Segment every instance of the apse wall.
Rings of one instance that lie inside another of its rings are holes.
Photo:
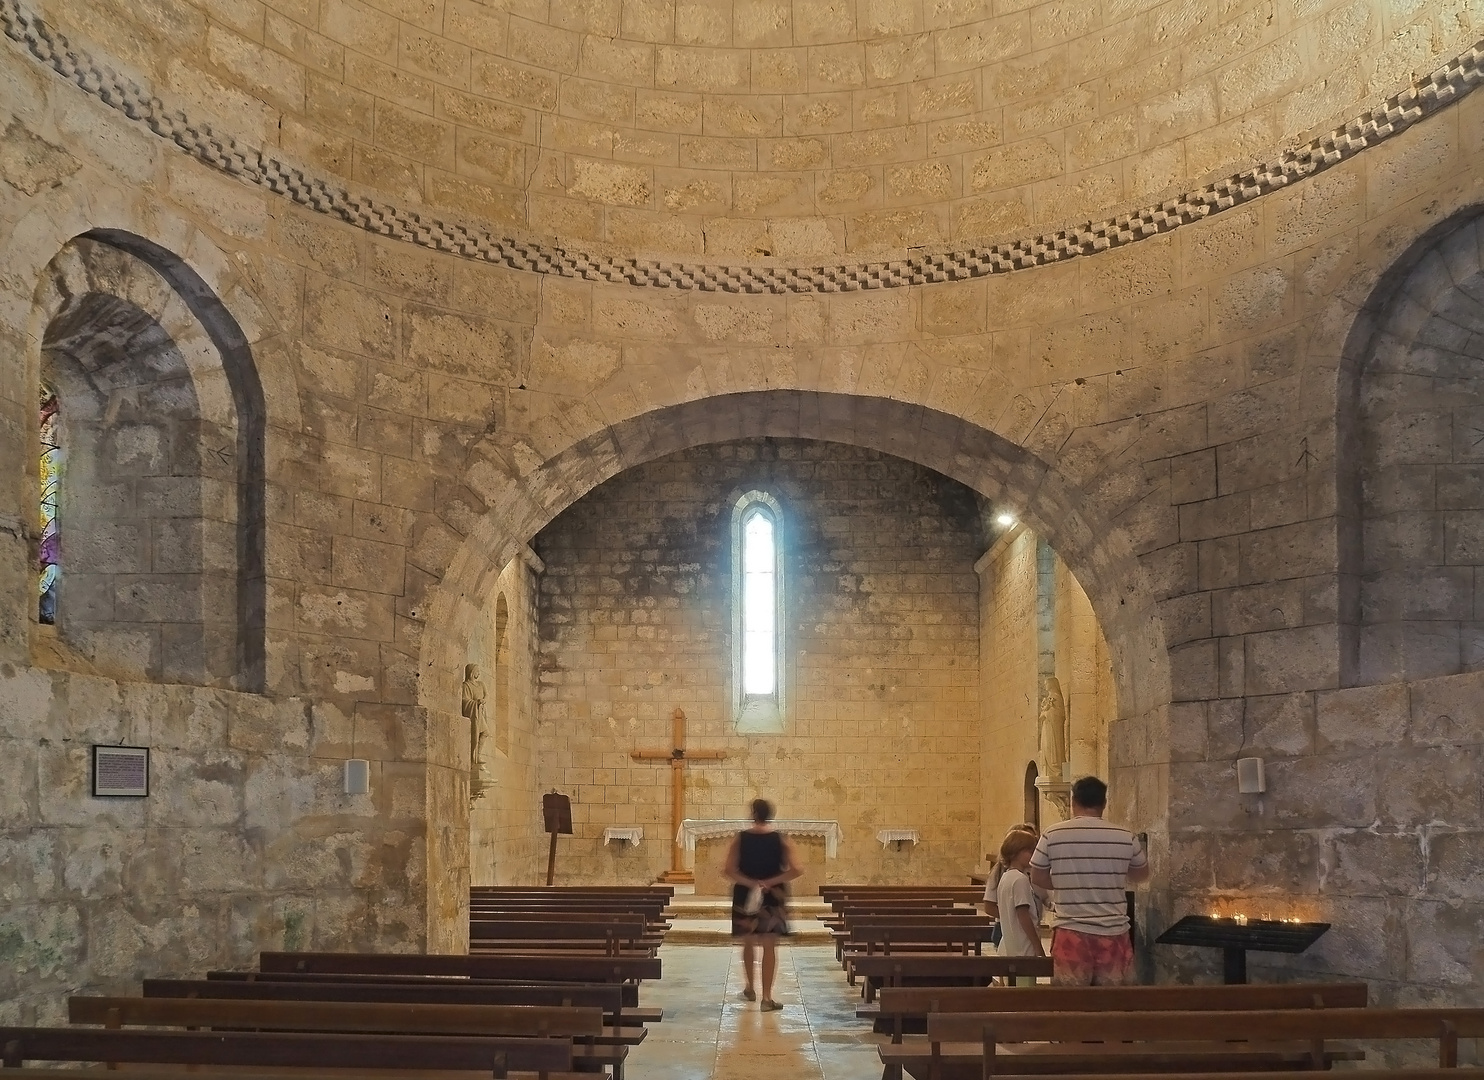
[[[1336,126],[1470,44],[1480,32],[1475,9],[1452,1],[1374,3],[1369,0],[1128,0],[1099,4],[1030,3],[1023,0],[501,0],[239,0],[235,3],[54,0],[37,6],[60,26],[107,50],[167,97],[224,121],[223,128],[408,207],[468,215],[540,234],[652,252],[797,259],[955,242],[1098,217],[1111,208],[1191,187],[1208,174],[1234,172],[1307,131]]]
[[[540,533],[533,544],[547,566],[540,583],[540,743],[543,782],[572,795],[575,835],[559,845],[562,880],[644,883],[670,867],[672,829],[669,762],[636,762],[630,751],[670,749],[672,710],[686,710],[690,750],[722,751],[727,759],[687,766],[687,817],[746,819],[752,798],[769,798],[783,818],[838,820],[843,833],[837,858],[828,858],[821,842],[799,838],[801,857],[810,865],[805,890],[825,881],[956,883],[978,858],[978,618],[974,561],[984,546],[977,499],[963,486],[900,459],[836,444],[795,440],[760,440],[703,446],[624,472],[579,501]],[[785,664],[782,731],[739,734],[733,710],[733,510],[740,496],[765,491],[779,503]],[[717,863],[726,849],[709,842],[697,856],[698,892],[721,892]],[[646,837],[638,849],[603,844],[603,827],[640,824]],[[921,841],[898,850],[876,840],[880,828],[918,828]]]
[[[459,949],[468,865],[467,741],[459,717],[459,683],[478,621],[501,569],[562,509],[624,469],[692,445],[745,436],[828,438],[915,460],[994,499],[1011,499],[1075,572],[1108,636],[1120,708],[1109,744],[1115,816],[1150,832],[1156,871],[1140,914],[1151,934],[1189,910],[1289,911],[1332,918],[1336,928],[1305,958],[1276,960],[1275,972],[1368,977],[1389,996],[1471,1000],[1481,984],[1466,932],[1480,917],[1473,873],[1484,822],[1477,797],[1478,675],[1437,672],[1363,686],[1349,650],[1361,621],[1413,613],[1351,604],[1350,526],[1340,461],[1363,459],[1340,432],[1356,405],[1343,390],[1349,345],[1420,240],[1484,202],[1484,99],[1477,53],[1345,133],[1318,173],[1271,171],[1216,192],[1204,209],[1155,214],[1088,238],[992,255],[759,276],[732,266],[690,276],[590,259],[588,251],[501,244],[334,192],[227,152],[220,136],[249,126],[252,104],[218,87],[192,91],[191,21],[165,6],[56,5],[55,17],[95,52],[90,60],[0,2],[3,91],[12,117],[0,135],[0,461],[7,465],[0,488],[0,661],[18,672],[13,688],[54,679],[35,621],[33,445],[46,267],[73,238],[99,228],[145,237],[195,269],[243,328],[266,399],[267,691],[244,710],[307,700],[331,775],[347,755],[382,761],[387,777],[365,846],[402,845],[403,863],[349,863],[364,904],[323,922],[327,947]],[[6,691],[4,764],[20,774],[4,788],[4,842],[20,855],[0,863],[3,941],[42,942],[86,901],[119,895],[88,877],[88,855],[29,843],[44,828],[69,829],[79,801],[36,802],[53,697]],[[287,835],[323,836],[336,802],[295,802],[296,782],[267,774]],[[258,929],[241,948],[284,940],[277,892],[252,886],[231,909]],[[1257,750],[1276,781],[1260,812],[1234,795],[1233,759]],[[170,930],[156,910],[124,944],[119,970],[152,966]],[[44,993],[100,984],[95,956],[69,955],[51,963]],[[229,115],[215,136],[165,108],[165,100],[205,101]],[[153,709],[189,711],[200,690],[144,684]],[[313,892],[319,861],[296,858],[282,893]],[[149,94],[118,96],[108,70],[150,76]],[[1144,951],[1210,977],[1213,957]],[[171,884],[168,910],[187,910],[203,894]],[[1470,276],[1468,252],[1431,274]]]

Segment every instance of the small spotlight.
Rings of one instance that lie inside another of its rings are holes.
[[[1011,513],[1000,513],[996,519],[997,523],[1003,527],[1008,527],[1012,526],[1016,523],[1016,519]]]

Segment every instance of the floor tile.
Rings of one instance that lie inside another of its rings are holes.
[[[774,996],[785,1005],[782,1011],[763,1013],[757,1003],[739,1000],[744,981],[739,949],[712,945],[667,944],[661,951],[665,975],[661,982],[644,985],[643,1005],[665,1009],[665,1021],[651,1027],[648,1039],[631,1051],[625,1071],[636,1080],[879,1080],[881,1068],[875,1047],[884,1039],[872,1033],[868,1024],[855,1018],[858,990],[849,987],[829,945],[786,945],[780,948]]]

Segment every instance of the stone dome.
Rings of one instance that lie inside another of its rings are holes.
[[[491,222],[500,229],[627,253],[804,261],[986,240],[1100,218],[1267,159],[1306,134],[1345,122],[1467,46],[1478,33],[1466,5],[1360,0],[1051,0],[436,0],[162,0],[117,6],[63,0],[46,6],[58,23],[140,69],[169,101],[217,118],[221,128],[409,207],[417,205]]]

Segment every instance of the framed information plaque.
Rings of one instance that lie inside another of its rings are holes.
[[[149,793],[149,748],[95,744],[92,748],[92,795],[96,797],[147,797]]]

